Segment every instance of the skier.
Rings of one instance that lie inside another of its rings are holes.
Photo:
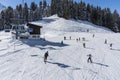
[[[85,40],[84,36],[83,38],[82,38],[84,42]]]
[[[61,41],[61,45],[63,45],[63,41]]]
[[[107,39],[105,39],[105,44],[107,44]]]
[[[70,39],[71,41],[71,37],[70,35]]]
[[[80,38],[79,36],[79,40],[80,42]]]
[[[110,45],[110,49],[112,49],[112,42]]]
[[[86,48],[85,42],[84,44],[83,42],[83,47]]]
[[[87,29],[87,32],[89,32],[89,29]]]
[[[78,39],[75,40],[78,42]]]
[[[90,63],[92,63],[92,58],[91,60],[92,56],[91,54],[90,54],[86,56],[88,56],[87,62]]]
[[[95,35],[93,33],[93,39]]]
[[[48,50],[44,55],[44,61],[46,65],[47,59],[47,58],[49,55],[48,54]]]
[[[64,40],[66,40],[66,37],[64,35]]]

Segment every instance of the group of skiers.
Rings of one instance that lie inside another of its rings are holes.
[[[65,35],[64,38],[65,41],[67,39]],[[69,40],[71,40],[72,39],[70,35]]]
[[[80,37],[76,39],[76,43],[77,42],[81,40]],[[86,47],[86,45],[84,41],[83,46],[85,49]],[[83,37],[82,40],[85,41],[86,41],[85,37]],[[66,40],[66,36],[64,36],[64,40]],[[69,40],[71,40],[71,36],[70,35]],[[93,33],[93,39],[95,35]],[[63,41],[61,41],[61,44],[63,44]]]
[[[89,63],[93,63],[92,59],[92,55],[90,54],[86,55],[88,56],[87,62]],[[47,59],[48,55],[49,56],[48,52],[49,51],[45,52],[44,57],[44,61],[46,65]],[[84,41],[83,46],[85,49],[86,47],[86,45]],[[112,45],[114,44],[110,43],[110,49],[112,49]],[[107,40],[106,38],[104,44],[107,44]],[[83,36],[82,40],[85,41],[85,38]],[[76,40],[76,41],[80,41],[80,38],[79,38],[77,39]],[[93,34],[93,39],[95,36],[95,34]],[[64,40],[66,40],[66,37],[64,37]],[[63,41],[61,41],[61,44],[63,44]],[[69,39],[71,40],[71,35]]]
[[[114,44],[110,43],[110,49],[112,49],[112,45]],[[107,40],[106,38],[104,43],[107,44]]]
[[[76,39],[77,42],[80,41],[80,37]]]
[[[92,55],[90,54],[86,55],[88,56],[87,62],[90,63],[94,62],[92,60]],[[47,58],[49,55],[48,50],[46,53],[45,51],[44,58],[44,62],[46,65],[47,59]]]

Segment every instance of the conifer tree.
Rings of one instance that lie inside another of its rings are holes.
[[[27,21],[28,23],[28,13],[29,15],[28,10],[28,6],[26,2],[23,9],[23,17],[26,23]]]

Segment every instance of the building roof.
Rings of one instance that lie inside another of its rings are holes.
[[[42,28],[42,26],[35,24],[31,23],[27,23],[27,26],[30,26]]]

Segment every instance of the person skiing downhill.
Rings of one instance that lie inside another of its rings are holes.
[[[48,50],[44,55],[44,61],[46,65],[47,59],[47,58],[49,55],[48,54]]]
[[[90,63],[92,63],[93,62],[91,58],[92,58],[92,55],[90,54],[86,56],[88,56],[87,62]]]

